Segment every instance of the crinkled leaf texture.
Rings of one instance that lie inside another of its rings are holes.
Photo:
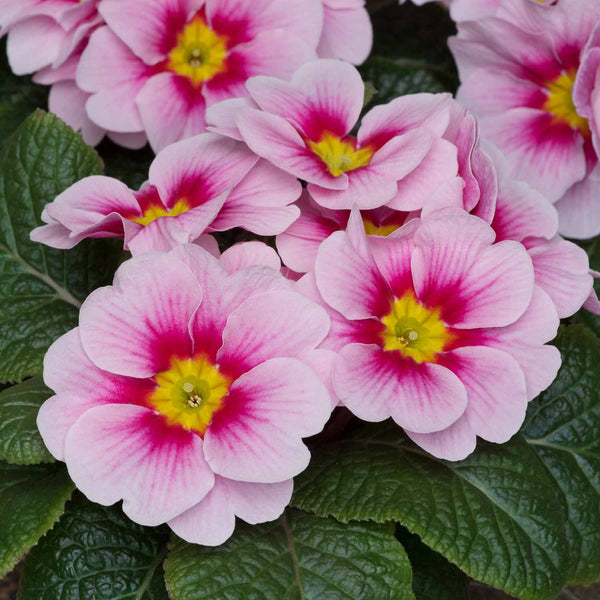
[[[571,553],[569,581],[573,583],[591,583],[600,579],[600,341],[593,333],[581,326],[564,327],[556,341],[563,357],[563,365],[555,382],[530,405],[524,431],[526,438],[554,478],[557,485],[565,495],[568,505],[567,536]]]
[[[166,553],[168,534],[164,528],[149,528],[138,525],[129,520],[118,507],[105,507],[91,503],[78,493],[67,505],[65,513],[55,526],[30,553],[24,563],[19,592],[20,600],[168,600],[163,577],[162,563]]]
[[[18,466],[0,462],[0,576],[10,571],[40,538],[59,518],[64,511],[64,507],[74,488],[63,465],[44,465]]]
[[[0,392],[0,459],[13,464],[29,465],[55,461],[47,449],[37,428],[36,420],[39,409],[45,400],[53,394],[44,384],[41,377],[34,377],[20,384],[8,388]]]
[[[82,138],[55,116],[38,111],[24,122],[6,144],[0,164],[0,381],[15,381],[40,372],[43,355],[52,342],[76,324],[79,304],[93,288],[110,281],[116,265],[113,246],[103,241],[89,241],[68,252],[48,248],[29,239],[30,231],[40,223],[42,208],[73,183],[86,176],[99,173],[102,168],[102,162],[95,151],[83,143]]]
[[[167,585],[172,600],[414,600],[411,585],[411,567],[403,547],[394,537],[393,528],[388,525],[353,522],[345,525],[333,519],[325,519],[299,511],[288,510],[278,521],[250,527],[239,523],[233,537],[221,547],[213,548],[192,545],[175,538],[165,567]]]
[[[469,580],[467,576],[455,566],[450,563],[441,555],[435,552],[421,542],[418,536],[409,532],[404,527],[398,527],[397,537],[406,549],[413,571],[413,588],[415,595],[415,600],[468,600],[468,590]]]
[[[536,454],[521,437],[501,446],[481,442],[477,452],[464,461],[454,463],[437,460],[409,442],[395,424],[387,422],[383,424],[362,426],[352,439],[330,444],[313,451],[311,466],[297,479],[293,505],[323,516],[331,515],[344,522],[354,519],[382,522],[395,519],[420,537],[424,543],[441,554],[475,579],[505,590],[523,600],[553,600],[565,581],[568,568],[568,551],[565,534],[566,508],[564,498]]]

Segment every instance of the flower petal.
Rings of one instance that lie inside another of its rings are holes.
[[[394,352],[387,352],[375,345],[350,344],[340,351],[333,373],[334,387],[342,403],[360,418],[369,421],[381,421],[391,417],[402,427],[418,433],[429,433],[447,428],[463,414],[467,405],[467,394],[464,386],[456,375],[443,366],[432,363],[417,363]]]
[[[215,414],[204,438],[204,448],[207,460],[217,474],[234,480],[267,483],[282,482],[300,473],[308,464],[311,454],[300,439],[320,432],[330,415],[330,399],[326,389],[312,369],[297,360],[288,358],[276,358],[261,364],[237,379],[232,386],[223,408]]]
[[[214,485],[214,474],[204,459],[202,439],[193,433],[177,427],[168,426],[162,417],[143,407],[124,405],[107,405],[90,409],[79,418],[67,436],[65,454],[70,476],[81,491],[92,501],[107,506],[123,499],[123,510],[132,520],[143,525],[155,526],[172,519],[200,501]]]
[[[91,294],[82,306],[80,316],[80,335],[85,352],[98,367],[117,374],[138,377],[150,377],[161,371],[168,369],[172,358],[176,356],[190,357],[191,343],[188,331],[188,325],[194,312],[201,303],[202,295],[198,282],[188,267],[174,257],[163,254],[145,254],[133,258],[121,265],[115,276],[114,285],[98,289]]]

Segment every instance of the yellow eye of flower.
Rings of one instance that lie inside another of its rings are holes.
[[[178,35],[177,44],[174,49],[170,52],[168,60],[168,69],[191,80],[195,86],[211,79],[216,75],[226,70],[227,47],[225,38],[215,33],[206,23],[202,17],[198,16],[185,26],[183,32]]]
[[[325,133],[319,142],[307,141],[308,146],[312,152],[318,156],[326,165],[331,175],[338,178],[342,173],[354,170],[368,165],[374,153],[374,149],[370,147],[361,148],[357,150],[353,142],[349,140],[345,140],[330,133]]]
[[[381,236],[384,237],[389,235],[401,227],[397,224],[389,224],[380,226],[376,225],[370,220],[366,218],[363,218],[363,222],[366,234],[369,235]]]
[[[576,111],[572,95],[572,90],[575,80],[575,73],[568,73],[563,73],[553,81],[546,84],[546,88],[548,93],[543,109],[553,115],[556,122],[565,123],[574,129],[578,130],[587,135],[590,133],[588,120],[580,116]]]
[[[149,403],[154,410],[165,416],[170,424],[176,424],[203,435],[208,427],[215,412],[221,408],[224,398],[228,392],[231,381],[220,373],[218,368],[204,357],[183,360],[173,359],[170,369],[157,374],[154,378],[157,386],[149,399]]]
[[[410,357],[418,363],[427,362],[434,362],[437,355],[444,350],[454,337],[441,318],[439,310],[430,310],[421,305],[412,293],[407,293],[401,298],[394,300],[390,313],[380,320],[386,327],[382,334],[384,351],[399,351],[404,357]]]
[[[141,216],[138,217],[134,216],[129,217],[130,220],[145,226],[161,217],[174,217],[182,214],[188,211],[191,207],[186,199],[180,199],[170,210],[161,205],[153,204],[146,208]]]

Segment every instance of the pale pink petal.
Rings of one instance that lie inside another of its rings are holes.
[[[539,286],[535,286],[532,300],[527,310],[521,318],[511,325],[505,327],[485,330],[477,332],[476,343],[492,346],[509,353],[518,361],[526,378],[528,399],[531,400],[549,386],[555,378],[561,363],[560,353],[556,347],[543,344],[553,339],[556,335],[559,323],[559,319],[553,301]]]
[[[419,210],[423,208],[434,191],[449,180],[456,177],[458,171],[457,152],[455,145],[443,139],[435,139],[429,151],[419,165],[398,183],[396,196],[388,202],[387,206],[396,210],[406,211]]]
[[[495,214],[491,224],[497,235],[497,241],[510,239],[520,241],[528,237],[553,238],[558,230],[558,215],[555,208],[542,194],[525,183],[514,180],[503,170],[499,170],[499,188]]]
[[[461,347],[444,355],[443,364],[457,375],[467,390],[468,404],[464,414],[473,432],[487,441],[498,443],[505,443],[519,430],[524,420],[528,402],[525,378],[522,370],[517,361],[509,354],[498,349],[485,346]]]
[[[73,233],[83,233],[99,224],[106,217],[112,213],[123,214],[139,214],[140,209],[134,195],[125,184],[115,179],[104,176],[89,176],[75,183],[57,197],[55,201],[45,206],[46,214],[66,227]],[[107,234],[116,232],[114,228],[107,228]]]
[[[90,409],[80,417],[70,430],[66,438],[65,456],[70,476],[78,488],[92,501],[107,506],[123,499],[123,510],[132,520],[143,525],[156,526],[173,518],[198,503],[214,485],[214,476],[204,457],[202,439],[195,434],[178,427],[170,427],[162,417],[143,407],[126,405],[106,405]]]
[[[226,482],[227,480],[216,475],[214,486],[200,502],[168,522],[169,527],[182,539],[190,543],[208,546],[218,546],[222,544],[233,534],[235,527],[235,514]]]
[[[86,105],[89,118],[99,126],[112,131],[127,133],[142,131],[143,126],[135,100],[137,95],[151,75],[147,66],[138,58],[106,27],[100,27],[92,36],[80,59],[76,77],[77,85],[83,90],[92,94]]]
[[[201,304],[194,314],[190,327],[195,344],[195,350],[204,352],[214,359],[218,350],[222,344],[222,333],[229,315],[233,311],[248,298],[258,293],[291,288],[290,283],[278,272],[270,268],[256,265],[229,274],[221,261],[217,260],[207,252],[195,246],[187,245],[175,249],[172,253],[190,269],[199,282],[202,289],[211,291],[205,294]]]
[[[412,268],[415,290],[420,301],[428,306],[441,308],[443,320],[452,325],[464,328],[505,326],[512,323],[522,315],[530,303],[534,282],[533,266],[525,248],[517,242],[505,241],[488,247],[484,240],[494,239],[492,230],[476,217],[463,217],[458,215],[453,218],[437,219],[424,222],[414,238],[418,246],[412,254]]]
[[[221,134],[239,141],[244,141],[235,123],[235,114],[240,110],[246,108],[259,108],[251,98],[245,97],[243,98],[231,98],[210,106],[206,110],[205,117],[208,131]]]
[[[205,101],[201,93],[191,85],[188,80],[170,72],[164,72],[150,78],[137,94],[136,101],[150,144],[154,150],[158,152],[172,143],[203,132],[206,128],[205,117]]]
[[[58,394],[47,400],[39,411],[37,423],[46,445],[57,460],[64,460],[64,446],[67,433],[75,421],[89,408],[109,403],[119,403],[138,404],[143,403],[146,394],[153,386],[151,381],[118,376],[101,370],[92,363],[85,353],[81,344],[78,327],[61,336],[50,348],[44,359],[44,383]]]
[[[291,84],[269,77],[252,78],[247,84],[251,96],[264,111],[286,118],[303,134],[314,141],[318,141],[326,130],[341,137],[348,134],[359,118],[364,98],[364,84],[357,70],[349,64],[335,60],[317,60],[304,65],[294,73]]]
[[[217,359],[224,372],[236,376],[248,371],[266,360],[277,357],[295,357],[308,350],[316,348],[327,335],[330,325],[329,319],[324,309],[304,296],[292,291],[274,291],[250,297],[229,315],[223,334],[223,344],[217,355]]]
[[[375,107],[364,116],[358,134],[358,139],[360,146],[366,146],[371,144],[382,145],[390,139],[397,135],[401,135],[411,130],[423,127],[429,131],[436,137],[441,137],[445,132],[449,124],[452,99],[449,94],[437,94],[421,93],[402,96],[386,104]]]
[[[328,392],[312,369],[295,359],[277,358],[263,363],[240,377],[234,382],[223,408],[215,414],[204,438],[204,449],[207,461],[217,474],[231,479],[264,483],[274,483],[286,480],[300,473],[308,464],[311,455],[300,438],[313,435],[321,431],[330,415],[330,401]]]
[[[186,198],[191,205],[196,207],[229,191],[243,179],[256,163],[258,159],[249,149],[239,142],[214,134],[206,133],[173,144],[161,151],[150,166],[149,175],[149,182],[155,186],[161,199],[167,207],[174,206],[179,199]]]
[[[53,84],[50,90],[48,104],[49,110],[58,116],[75,130],[81,132],[83,140],[89,145],[94,146],[98,144],[104,136],[105,131],[93,123],[88,117],[85,108],[89,94],[81,90],[74,81],[62,81]]]
[[[103,0],[99,6],[99,10],[109,26],[131,49],[138,56],[148,64],[157,64],[163,60],[176,43],[175,33],[182,30],[191,12],[191,6],[188,7],[188,12],[184,11],[179,0],[128,0],[125,4],[120,0]],[[204,4],[204,0],[194,0],[194,8],[199,9]]]
[[[232,273],[253,265],[261,265],[277,271],[281,270],[281,261],[274,249],[259,241],[240,242],[226,249],[221,256],[221,261],[229,273]]]
[[[391,293],[375,263],[360,255],[350,241],[346,233],[341,231],[334,233],[322,243],[319,249],[315,266],[317,286],[322,297],[329,305],[349,319],[363,319],[382,316],[388,312],[391,304]]]
[[[269,114],[253,109],[242,109],[236,113],[235,118],[236,125],[247,145],[257,154],[268,160],[280,168],[301,179],[333,189],[344,189],[348,187],[348,177],[344,173],[337,178],[329,174],[323,161],[308,149],[304,141],[296,129],[286,120],[273,114]]]
[[[328,218],[311,202],[307,191],[304,191],[298,203],[300,210],[300,216],[282,233],[277,236],[276,241],[277,249],[285,265],[299,273],[305,273],[314,269],[317,253],[320,243],[332,233],[344,228],[334,220]]]
[[[464,412],[467,405],[467,394],[463,385],[456,375],[441,365],[430,363],[417,364],[411,358],[404,358],[397,352],[388,352],[374,345],[350,344],[341,350],[333,371],[334,387],[342,403],[361,419],[369,421],[381,421],[391,417],[402,427],[418,433],[428,433],[444,429],[456,421]]]
[[[514,108],[527,107],[537,108],[545,102],[546,96],[539,85],[524,78],[520,78],[504,70],[491,68],[489,69],[478,69],[468,78],[462,82],[457,95],[458,100],[479,117],[493,116]]]
[[[302,191],[302,186],[295,177],[285,172],[264,160],[260,160],[232,191],[219,215],[212,225],[213,230],[220,231],[238,227],[242,227],[259,235],[275,235],[284,231],[298,218],[300,211],[296,206],[290,206],[300,195]]]
[[[596,172],[569,188],[564,195],[555,205],[559,215],[559,232],[564,236],[577,239],[584,239],[593,237],[600,234],[600,175]]]
[[[215,485],[201,502],[170,522],[169,525],[177,535],[188,542],[212,546],[220,545],[230,537],[234,529],[236,515],[252,524],[273,520],[280,516],[291,499],[293,487],[293,480],[270,484],[240,482],[216,476]]]
[[[293,488],[293,480],[289,479],[281,482],[265,484],[261,483],[245,482],[230,480],[224,480],[229,492],[230,500],[235,509],[235,514],[248,523],[255,524],[273,520],[279,517],[291,499]]]
[[[396,231],[394,236],[382,237],[372,236],[369,240],[369,246],[378,268],[388,284],[394,297],[401,298],[405,293],[414,291],[411,270],[411,257],[414,249],[413,234],[419,226],[419,221],[415,219]]]
[[[30,74],[53,63],[59,53],[61,45],[66,35],[65,31],[51,18],[43,16],[37,16],[27,19],[11,27],[6,48],[9,62],[12,71],[18,75]]]
[[[80,335],[85,352],[95,364],[101,368],[118,374],[139,377],[149,377],[169,368],[172,357],[180,356],[189,357],[191,352],[191,342],[188,331],[188,325],[194,312],[200,304],[202,296],[198,282],[188,267],[174,257],[158,253],[137,256],[122,264],[115,275],[114,285],[95,290],[83,304],[80,314]]]
[[[145,132],[124,133],[116,132],[109,132],[111,131],[105,133],[111,140],[117,144],[129,149],[136,150],[143,148],[148,142],[148,140]]]
[[[526,181],[541,192],[552,202],[557,201],[573,185],[584,178],[586,171],[586,162],[581,134],[565,124],[553,123],[552,115],[540,110],[529,108],[515,108],[497,115],[483,118],[479,121],[483,135],[488,138],[504,153],[510,164],[511,172],[515,179]]]
[[[316,349],[307,351],[299,355],[298,359],[312,368],[319,377],[328,390],[331,402],[331,411],[339,404],[339,399],[335,391],[332,378],[333,368],[337,357],[337,353],[331,350],[323,348]]]
[[[251,4],[243,0],[208,0],[206,7],[208,22],[218,33],[228,36],[232,44],[238,44],[249,40],[257,36],[260,32],[278,29],[286,31],[303,39],[314,48],[317,45],[323,21],[323,12],[321,0],[253,0]]]
[[[207,231],[222,207],[226,199],[226,192],[217,197],[212,198],[176,217],[168,216],[158,218],[142,228],[132,237],[126,235],[127,249],[134,255],[146,252],[166,252],[182,244],[192,243]]]
[[[551,240],[536,239],[527,241],[526,246],[532,259],[535,272],[535,281],[553,300],[560,318],[565,318],[571,316],[581,307],[588,297],[592,288],[592,277],[589,273],[589,260],[585,251],[580,247],[557,236]]]
[[[446,460],[455,461],[463,460],[476,450],[476,436],[470,426],[466,417],[462,416],[454,423],[444,430],[432,433],[420,434],[405,430],[405,432],[411,440],[429,453],[438,458]]]
[[[267,74],[283,78],[288,80],[300,65],[317,58],[314,49],[302,39],[284,30],[276,31],[265,31],[259,34],[252,40],[234,47],[227,55],[228,67],[226,72],[217,75],[206,83],[202,90],[208,106],[232,97],[246,96],[248,92],[245,85],[248,78],[255,76]],[[272,48],[278,48],[275,53]]]
[[[373,30],[368,12],[364,7],[334,9],[325,5],[323,31],[317,50],[320,57],[327,58],[339,58],[356,65],[362,64],[366,60],[370,53],[373,41]]]
[[[414,170],[422,161],[431,147],[432,139],[427,130],[415,130],[392,138],[374,154],[369,165],[347,173],[348,181],[348,187],[341,190],[330,186],[324,187],[310,183],[308,187],[308,191],[318,204],[331,209],[350,209],[355,205],[361,209],[370,209],[382,206],[397,195],[397,182]]]

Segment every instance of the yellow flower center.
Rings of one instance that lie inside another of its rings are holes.
[[[165,416],[170,424],[176,424],[203,435],[210,424],[214,413],[221,408],[224,398],[228,392],[231,381],[220,373],[217,367],[204,357],[183,360],[173,359],[169,370],[159,373],[154,377],[157,387],[148,400],[154,410]]]
[[[573,101],[572,90],[575,80],[575,72],[565,72],[553,81],[546,84],[548,94],[543,109],[553,115],[556,122],[568,124],[571,128],[579,130],[586,135],[590,133],[588,120],[578,115]]]
[[[442,320],[438,309],[430,310],[421,305],[412,293],[407,293],[402,298],[394,300],[390,313],[381,319],[386,328],[382,334],[384,351],[399,351],[403,356],[413,358],[417,363],[428,362],[434,362],[438,353],[442,352],[454,336]]]
[[[142,215],[138,217],[134,216],[129,217],[130,220],[145,226],[161,217],[174,217],[182,214],[186,212],[190,209],[189,202],[185,199],[180,199],[170,210],[161,205],[152,204],[145,209]]]
[[[326,165],[331,175],[338,177],[345,172],[354,170],[368,165],[374,153],[374,149],[370,147],[361,148],[357,150],[352,140],[344,139],[327,132],[323,136],[319,142],[307,141],[310,150],[320,158]]]
[[[190,79],[195,86],[209,80],[226,69],[225,63],[227,54],[226,39],[218,35],[209,27],[201,16],[197,16],[184,27],[184,31],[178,35],[176,47],[170,52],[168,60],[168,68],[172,71]]]
[[[380,236],[384,237],[389,235],[395,231],[401,226],[397,224],[376,225],[369,219],[363,217],[363,222],[366,235],[371,235]]]

